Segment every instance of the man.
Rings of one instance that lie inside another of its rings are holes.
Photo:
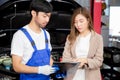
[[[30,5],[30,12],[32,17],[30,23],[26,25],[16,32],[15,33],[13,36],[13,37],[11,45],[11,52],[13,64],[13,67],[16,72],[20,73],[20,80],[48,80],[50,79],[49,75],[55,72],[55,69],[51,67],[52,63],[52,59],[50,55],[50,52],[52,48],[50,42],[50,37],[49,33],[45,30],[44,29],[44,28],[47,24],[49,21],[51,15],[52,9],[52,8],[51,4],[44,0],[33,0]]]

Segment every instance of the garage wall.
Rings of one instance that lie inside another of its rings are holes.
[[[114,41],[113,40],[112,45],[109,40],[110,39],[109,36],[110,38],[109,33],[109,7],[112,6],[120,6],[120,0],[108,0],[104,0],[107,2],[108,1],[107,6],[107,8],[105,10],[106,14],[104,15],[102,15],[101,20],[102,22],[106,23],[106,25],[102,25],[102,33],[104,42],[104,46],[112,46],[119,47],[120,49],[120,41],[118,42],[119,41]]]
[[[77,2],[81,5],[89,9],[90,11],[90,0],[74,0]]]

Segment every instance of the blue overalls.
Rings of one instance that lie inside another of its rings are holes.
[[[49,65],[50,63],[50,49],[48,47],[48,40],[45,30],[43,29],[45,37],[45,42],[46,48],[41,50],[37,50],[37,48],[32,38],[29,33],[28,33],[26,29],[22,28],[21,29],[26,36],[29,40],[30,41],[32,46],[34,49],[33,55],[32,56],[26,64],[26,65],[31,66],[38,66],[36,67],[40,66]],[[37,74],[38,73],[34,74],[36,73],[30,74],[23,73],[21,74],[20,75],[20,80],[50,80],[50,79],[49,75]]]

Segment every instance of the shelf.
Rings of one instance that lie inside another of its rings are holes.
[[[10,76],[16,79],[17,80],[18,77],[19,79],[19,74],[14,71],[12,70],[14,69],[7,70],[3,67],[5,66],[0,65],[0,74],[4,75],[5,76]]]
[[[109,79],[107,79],[107,80],[120,80],[120,72],[115,70],[114,68],[116,67],[120,67],[120,62],[116,62],[114,61],[115,57],[114,57],[115,55],[120,55],[120,49],[115,47],[104,47],[104,61],[102,62],[110,67],[109,69],[108,68],[104,68],[101,70],[101,72],[104,77],[104,78],[109,78]],[[106,80],[106,79],[105,80]]]
[[[120,80],[120,73],[118,71],[110,69],[101,69],[102,76],[105,78],[106,77],[110,78],[110,80]]]
[[[103,64],[104,63],[109,66],[116,67],[120,67],[120,63],[114,63],[111,59],[107,58],[104,58]]]

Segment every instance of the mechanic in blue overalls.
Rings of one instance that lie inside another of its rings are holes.
[[[52,49],[50,42],[50,36],[49,34],[44,28],[47,24],[49,21],[51,15],[52,9],[52,5],[48,2],[45,0],[33,0],[30,5],[30,12],[32,17],[30,23],[26,25],[14,33],[11,45],[11,51],[13,67],[16,72],[20,73],[20,80],[50,80],[50,74],[54,73],[55,71],[55,70],[52,66],[53,60],[52,60],[50,52]]]

